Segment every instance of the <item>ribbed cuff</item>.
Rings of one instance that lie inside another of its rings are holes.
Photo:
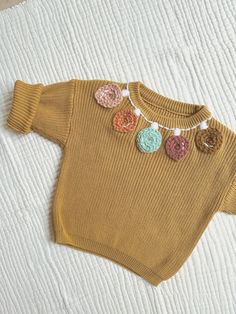
[[[18,80],[15,83],[14,90],[12,106],[7,121],[7,126],[19,132],[28,133],[32,130],[31,126],[39,104],[43,88],[43,84],[28,84],[22,81]]]

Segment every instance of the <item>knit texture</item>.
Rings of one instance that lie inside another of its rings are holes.
[[[159,150],[146,153],[139,150],[135,140],[139,132],[149,126],[141,116],[131,132],[117,132],[113,126],[114,117],[119,111],[130,108],[128,97],[119,98],[118,104],[110,106],[98,104],[97,90],[109,83],[117,84],[122,90],[127,84],[102,80],[73,80],[57,83],[45,86],[41,84],[28,84],[22,81],[16,81],[12,106],[7,121],[7,126],[21,133],[28,133],[34,131],[60,145],[63,150],[63,158],[53,204],[55,239],[57,243],[65,244],[106,257],[134,272],[154,285],[158,284],[174,275],[188,258],[214,214],[221,209],[236,215],[236,134],[222,123],[213,117],[209,122],[209,127],[216,130],[222,135],[218,149],[210,154],[198,149],[195,140],[198,128],[180,133],[189,141],[188,154],[178,162],[168,156],[164,145],[160,145]],[[150,120],[156,121],[171,128],[191,128],[210,117],[211,113],[207,106],[181,102],[163,96],[153,91],[140,82],[131,82],[129,86],[132,100]],[[162,143],[166,142],[170,135],[170,130],[161,129]]]

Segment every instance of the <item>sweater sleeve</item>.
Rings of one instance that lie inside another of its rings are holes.
[[[233,179],[229,187],[228,188],[227,192],[223,200],[220,210],[223,211],[231,213],[236,215],[236,174],[235,174]]]
[[[11,109],[7,121],[7,126],[20,133],[27,133],[34,131],[46,138],[64,147],[66,143],[70,128],[70,122],[72,114],[75,84],[75,80],[73,80],[46,85],[40,84],[29,84],[17,79],[15,83],[13,94],[13,99]]]

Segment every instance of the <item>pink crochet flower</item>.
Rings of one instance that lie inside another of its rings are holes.
[[[167,155],[174,160],[180,160],[184,158],[188,152],[189,148],[189,140],[186,138],[180,135],[172,135],[167,139],[165,147],[166,149]]]
[[[112,108],[117,106],[118,104],[122,102],[123,98],[121,89],[120,88],[117,84],[110,83],[101,87],[96,91],[95,96],[96,99],[98,103],[99,104],[104,107],[108,108]]]

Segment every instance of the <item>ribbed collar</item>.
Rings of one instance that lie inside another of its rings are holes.
[[[201,122],[211,117],[212,115],[210,111],[206,105],[187,103],[175,100],[164,96],[152,90],[139,81],[134,82],[130,82],[128,85],[131,99],[134,103],[142,112],[148,120],[155,121],[169,128],[189,128],[193,127],[197,125]]]

